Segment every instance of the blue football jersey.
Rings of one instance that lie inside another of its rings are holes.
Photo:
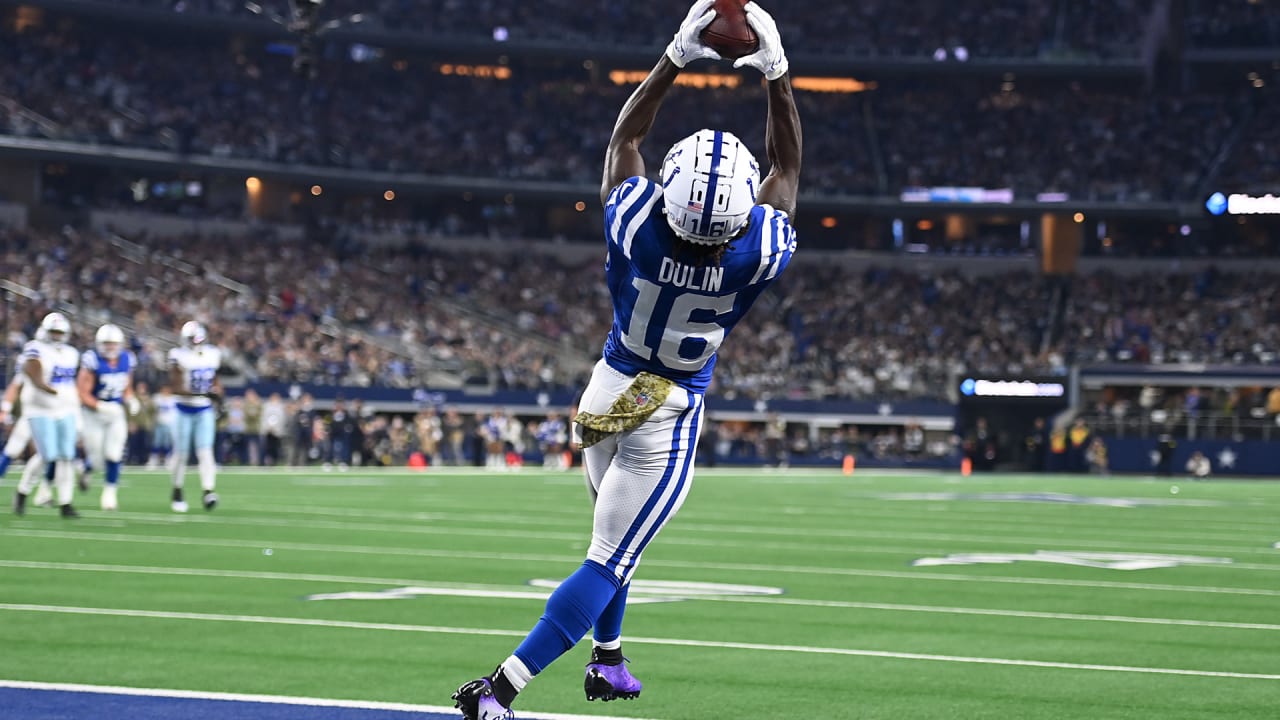
[[[610,366],[630,376],[644,371],[673,380],[690,391],[704,393],[712,376],[720,345],[761,294],[787,267],[796,248],[796,235],[786,214],[765,204],[753,208],[744,234],[732,241],[719,266],[700,266],[695,258],[681,257],[679,240],[663,216],[662,187],[649,180],[635,176],[620,184],[611,194],[604,210],[608,251],[606,274],[614,311],[613,325],[604,347],[604,357]]]
[[[114,364],[95,350],[90,349],[84,352],[81,358],[81,367],[87,369],[94,374],[94,384],[93,395],[100,401],[121,403],[125,392],[128,385],[131,372],[136,368],[137,362],[133,354],[127,351],[120,351]]]

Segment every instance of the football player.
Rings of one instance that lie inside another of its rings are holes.
[[[125,407],[129,406],[129,412],[136,413],[138,400],[134,397],[132,377],[137,361],[133,354],[123,349],[125,333],[116,325],[108,324],[99,328],[95,337],[95,349],[88,350],[82,355],[77,383],[82,406],[83,428],[83,445],[90,466],[104,468],[104,484],[101,497],[101,509],[110,511],[118,509],[117,490],[125,448],[128,438],[128,423]]]
[[[729,132],[702,130],[675,145],[665,156],[660,183],[648,179],[639,146],[652,127],[662,100],[683,67],[697,59],[720,57],[700,41],[700,33],[715,18],[714,0],[696,2],[661,60],[622,109],[606,154],[602,194],[608,252],[604,274],[612,298],[614,323],[574,419],[574,438],[582,443],[588,484],[594,501],[593,535],[585,563],[554,590],[541,618],[514,652],[490,675],[464,684],[452,697],[467,720],[510,718],[512,701],[526,684],[594,627],[593,651],[584,676],[587,700],[638,697],[642,684],[625,668],[620,635],[630,581],[645,548],[681,506],[690,487],[703,410],[703,395],[711,379],[718,348],[760,295],[787,268],[797,243],[790,219],[795,210],[801,160],[801,128],[788,74],[788,64],[774,20],[754,2],[746,4],[748,22],[759,38],[759,50],[734,64],[760,70],[767,80],[768,112],[766,147],[772,171],[761,183],[759,166],[746,146]]]
[[[216,491],[216,465],[213,450],[216,433],[216,402],[221,399],[222,388],[217,376],[221,363],[221,350],[207,343],[207,334],[204,326],[192,320],[181,327],[182,345],[169,351],[170,383],[176,396],[177,414],[173,463],[173,477],[172,510],[181,514],[189,511],[183,495],[184,477],[189,453],[194,446],[203,492],[203,505],[206,510],[213,510],[219,500]]]
[[[43,317],[38,337],[25,345],[22,354],[24,379],[21,394],[23,414],[29,424],[40,457],[47,462],[55,480],[58,504],[64,517],[73,518],[79,515],[71,505],[75,481],[74,464],[78,431],[79,397],[76,387],[79,354],[65,342],[70,336],[70,324],[62,314],[54,312]],[[15,512],[20,515],[25,512],[27,497],[38,481],[37,477],[29,477],[25,473],[15,496]]]
[[[6,388],[0,403],[0,422],[9,428],[2,456],[0,456],[0,479],[4,478],[12,461],[24,453],[31,440],[29,425],[19,414],[15,414],[15,408],[20,408],[18,401],[20,391],[23,385],[23,374],[18,372]]]

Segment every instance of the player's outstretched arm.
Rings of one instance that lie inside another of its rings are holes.
[[[705,46],[700,39],[700,33],[715,19],[714,0],[698,0],[692,7],[662,58],[625,104],[616,123],[606,154],[601,192],[601,203],[606,204],[613,189],[630,177],[643,176],[646,170],[638,147],[651,129],[664,98],[683,67],[696,59],[719,59],[719,54]]]
[[[768,82],[768,118],[766,134],[766,152],[771,165],[771,172],[762,185],[756,201],[760,204],[768,204],[790,215],[795,214],[802,157],[802,133],[800,120],[789,77],[789,66],[777,27],[772,17],[753,1],[746,6],[748,21],[760,40],[757,52],[738,60],[734,67],[752,67],[762,71]]]
[[[771,165],[770,173],[762,184],[756,201],[761,204],[767,204],[794,217],[796,210],[802,154],[802,129],[790,81],[789,74],[768,83],[769,113],[766,135],[766,152]]]
[[[645,165],[639,149],[641,143],[650,131],[663,100],[680,71],[665,55],[623,107],[616,124],[605,156],[604,173],[601,189],[601,202],[606,205],[612,190],[630,177],[645,176]]]

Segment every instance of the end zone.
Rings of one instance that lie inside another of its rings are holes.
[[[462,715],[453,707],[382,702],[161,689],[0,680],[0,704],[7,716],[31,720],[63,720],[67,718],[94,718],[101,720],[144,718],[153,720],[307,720],[458,720]],[[521,720],[611,720],[601,716],[520,711]],[[612,720],[644,720],[639,718],[616,718]]]

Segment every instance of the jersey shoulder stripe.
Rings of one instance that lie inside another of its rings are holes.
[[[630,258],[632,246],[637,233],[657,203],[662,197],[661,189],[657,183],[641,177],[632,177],[620,184],[611,195],[605,209],[608,240],[619,247],[625,257]]]

